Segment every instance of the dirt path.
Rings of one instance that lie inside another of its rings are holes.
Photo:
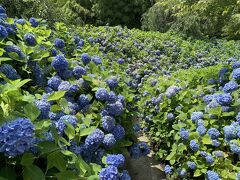
[[[165,175],[163,171],[163,167],[160,163],[160,162],[154,159],[152,151],[148,156],[142,157],[138,159],[134,159],[128,158],[127,161],[127,168],[132,178],[132,180],[164,180],[166,179]],[[139,140],[147,142],[148,141],[146,137],[139,137]]]

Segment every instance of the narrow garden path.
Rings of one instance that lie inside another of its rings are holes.
[[[152,152],[147,156],[145,156],[138,159],[134,159],[128,158],[127,161],[126,165],[130,175],[132,178],[132,180],[165,180],[166,178],[166,177],[163,171],[163,166],[161,165],[159,161],[155,160],[153,156],[153,152]],[[140,139],[138,140],[148,142],[148,139],[144,136],[142,136],[138,138]]]

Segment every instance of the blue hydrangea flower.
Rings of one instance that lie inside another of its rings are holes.
[[[74,127],[76,127],[78,119],[77,121],[77,118],[73,115],[65,115],[61,117],[56,123],[57,124],[55,124],[58,131],[58,133],[62,135],[66,127],[65,121],[66,122],[70,124]]]
[[[212,164],[214,163],[214,157],[213,159],[212,155],[208,154],[207,155],[205,158],[207,162],[207,163]]]
[[[236,180],[240,180],[240,172],[238,172],[236,176],[237,176],[236,179]]]
[[[5,27],[8,34],[9,35],[16,35],[16,31],[11,27]]]
[[[216,99],[219,104],[223,106],[227,106],[231,104],[232,100],[232,98],[230,94],[221,94],[217,95]]]
[[[91,58],[87,53],[83,53],[81,56],[81,58],[83,62],[84,65],[86,65],[90,63],[91,59]]]
[[[183,178],[186,177],[187,173],[186,169],[182,168],[184,169],[178,169],[178,173],[179,177]]]
[[[234,91],[238,88],[238,84],[234,81],[232,81],[234,80],[230,81],[224,85],[223,89],[225,93],[230,93]]]
[[[20,58],[24,58],[25,56],[25,55],[19,47],[15,45],[6,45],[8,46],[4,46],[6,47],[4,48],[7,54],[13,52],[17,53]]]
[[[58,72],[58,76],[59,76],[64,80],[69,80],[72,76],[73,78],[73,72],[70,70],[64,70],[66,71]]]
[[[197,131],[200,136],[202,136],[206,133],[206,129],[205,126],[201,125],[197,127]]]
[[[87,72],[86,69],[80,66],[76,66],[75,68],[74,66],[73,72],[74,76],[78,79],[79,78],[83,76],[81,75],[86,75]]]
[[[131,180],[131,176],[130,178],[129,174],[127,170],[123,170],[123,171],[124,172],[120,173],[119,178],[119,180]]]
[[[238,69],[234,69],[232,72],[232,77],[236,80],[240,80],[240,68],[236,68]]]
[[[230,126],[225,126],[223,127],[224,135],[225,139],[228,141],[232,140],[232,139],[236,138],[237,134],[236,135],[235,127],[232,125],[228,125]]]
[[[123,167],[124,163],[125,163],[125,159],[123,155],[121,154],[115,154],[117,155],[113,154],[111,154],[106,157],[106,161],[107,165],[112,165],[119,168],[119,167]]]
[[[98,88],[98,89],[95,94],[96,99],[102,101],[104,101],[108,99],[108,91],[104,88]]]
[[[123,65],[125,63],[124,59],[120,58],[117,60],[117,62],[118,64]]]
[[[104,168],[99,172],[99,176],[100,180],[118,180],[118,169],[114,166],[109,166],[105,168]]]
[[[169,98],[170,98],[176,95],[180,90],[181,89],[177,86],[173,86],[175,85],[171,86],[168,88],[167,89],[165,93],[165,95]]]
[[[167,116],[167,120],[170,121],[174,120],[175,117],[174,117],[173,113],[168,113]]]
[[[106,109],[108,111],[109,115],[114,116],[118,116],[122,114],[124,110],[124,108],[121,102],[117,101],[117,102],[109,104],[107,104]]]
[[[86,107],[90,105],[90,101],[88,97],[89,96],[84,95],[86,94],[81,94],[78,99],[78,102],[80,109],[84,109]]]
[[[80,48],[84,46],[84,41],[85,40],[81,39],[80,40],[77,44],[77,49],[82,49]]]
[[[51,64],[51,65],[56,71],[60,73],[68,69],[68,62],[65,58],[65,57],[61,55],[57,55],[53,60]]]
[[[182,129],[181,127],[179,135],[180,135],[180,136],[183,140],[187,140],[189,136],[189,133],[187,129],[186,131],[183,127]]]
[[[208,80],[208,84],[211,85],[218,83],[217,82],[215,79],[211,78]]]
[[[0,40],[3,40],[8,37],[8,33],[5,27],[1,25],[0,26]]]
[[[92,58],[92,61],[97,65],[103,64],[102,63],[102,59],[100,57],[96,56]]]
[[[197,140],[191,140],[190,143],[190,148],[194,151],[198,151],[200,146],[199,145],[196,141]]]
[[[62,80],[61,79],[61,78],[57,76],[54,76],[48,80],[48,86],[54,90],[57,91],[59,86],[60,85]]]
[[[6,19],[7,18],[7,14],[3,13],[0,13],[0,19]]]
[[[196,169],[196,165],[195,162],[189,161],[187,163],[188,168],[192,170],[195,170]]]
[[[72,84],[71,86],[70,84],[69,91],[71,93],[76,93],[80,90],[80,86],[77,84]]]
[[[215,139],[213,140],[212,141],[212,146],[217,147],[219,147],[221,145],[220,141],[219,141]]]
[[[240,62],[235,62],[232,64],[232,68],[235,69],[240,68]]]
[[[219,150],[215,151],[213,151],[213,154],[217,157],[223,157],[224,156],[224,152]]]
[[[65,47],[65,43],[64,40],[60,39],[61,38],[56,38],[54,43],[55,47],[59,49],[63,49]]]
[[[63,81],[59,84],[58,89],[60,91],[68,91],[70,87],[70,83],[67,81]]]
[[[106,135],[105,136],[103,142],[103,144],[107,149],[112,147],[116,144],[116,140],[113,134],[108,134]]]
[[[110,89],[113,89],[117,87],[118,85],[118,81],[116,77],[112,77],[111,79],[106,80],[106,82]]]
[[[164,169],[164,172],[167,174],[172,174],[172,172],[173,168],[171,167],[172,166],[166,165]]]
[[[49,102],[42,100],[36,100],[35,103],[36,107],[40,110],[40,114],[38,118],[41,119],[48,119],[51,106]]]
[[[92,152],[96,150],[102,143],[104,139],[104,134],[100,129],[96,129],[94,132],[87,136],[87,138],[85,140],[85,145],[87,149],[87,150]]]
[[[117,101],[118,97],[116,95],[113,91],[110,91],[108,94],[108,99],[106,100],[110,103],[113,103]]]
[[[15,23],[23,25],[26,24],[26,20],[24,19],[17,19],[15,22]]]
[[[35,18],[31,17],[29,20],[30,24],[31,22],[32,27],[36,27],[40,24],[39,23]]]
[[[141,130],[141,126],[138,124],[134,124],[133,129],[135,130],[133,131],[137,133]]]
[[[125,130],[122,126],[118,124],[119,125],[117,125],[113,128],[112,133],[117,141],[123,139],[125,135]]]
[[[51,50],[51,55],[53,56],[57,56],[58,51],[54,48],[52,49]]]
[[[112,132],[113,128],[114,130],[115,124],[115,119],[113,117],[109,116],[106,116],[102,117],[102,126],[104,130],[108,132]]]
[[[16,70],[10,65],[8,64],[2,64],[0,67],[0,73],[3,73],[8,79],[13,80],[20,79],[20,77]]]
[[[33,148],[33,144],[35,140],[34,126],[30,120],[25,118],[17,118],[16,120],[3,124],[0,128],[0,152],[5,154],[5,156],[15,157],[15,156],[23,154],[25,152],[29,151],[32,146]]]
[[[131,146],[129,150],[130,152],[131,157],[136,159],[142,156],[145,156],[149,154],[151,150],[150,149],[150,148],[147,144],[146,142],[140,142],[136,144],[135,144],[132,146]]]
[[[236,154],[240,155],[240,146],[235,143],[230,143],[230,147],[231,153],[232,151],[235,155]]]
[[[206,174],[206,179],[209,180],[220,180],[220,178],[218,174],[214,171],[212,171],[208,170]]]
[[[207,95],[203,97],[204,102],[207,104],[209,104],[211,102],[213,102],[211,101],[215,98],[214,97],[213,95]]]
[[[57,113],[49,112],[49,119],[54,121],[58,121],[61,117],[65,115],[63,111]]]
[[[32,61],[28,61],[28,64],[30,68],[31,68],[33,73],[33,77],[32,78],[35,85],[43,87],[46,85],[47,81],[46,77],[45,77],[43,69],[41,68],[38,62],[34,61],[30,62]]]
[[[198,120],[203,118],[203,112],[193,112],[191,115],[191,120],[194,122],[198,121]]]
[[[215,128],[211,128],[208,130],[208,134],[211,138],[212,139],[218,139],[219,135],[220,137],[220,132]]]
[[[24,35],[24,39],[27,44],[27,45],[31,46],[35,46],[36,44],[36,40],[35,36],[31,33],[27,33]]]
[[[6,10],[0,5],[0,13],[6,14]]]

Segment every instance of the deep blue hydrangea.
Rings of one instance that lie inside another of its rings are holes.
[[[211,78],[208,80],[208,84],[211,85],[218,83],[217,82],[215,79]]]
[[[220,141],[219,141],[215,139],[213,140],[212,141],[212,146],[217,147],[219,147],[221,145]]]
[[[77,49],[82,49],[80,48],[84,46],[84,41],[85,40],[81,39],[80,40],[77,44]]]
[[[97,65],[103,64],[102,63],[102,59],[100,57],[96,56],[92,58],[92,61]]]
[[[110,89],[113,89],[117,87],[118,85],[118,81],[116,77],[112,77],[111,79],[106,80],[106,82]]]
[[[208,154],[204,151],[200,151],[200,155],[203,157],[206,157]]]
[[[214,157],[213,159],[212,155],[208,154],[207,155],[205,158],[207,162],[207,163],[212,164],[214,163]]]
[[[105,135],[103,142],[103,144],[106,148],[110,148],[114,146],[116,144],[116,140],[113,134],[109,134]]]
[[[201,125],[197,127],[197,131],[200,136],[202,136],[206,133],[206,129],[205,126]]]
[[[9,35],[16,35],[16,31],[11,27],[5,27],[8,34]]]
[[[36,44],[36,40],[35,36],[31,33],[27,33],[24,35],[24,39],[27,45],[31,46],[35,46]]]
[[[58,133],[62,135],[66,127],[66,123],[68,123],[72,125],[74,127],[76,127],[77,123],[77,118],[73,115],[65,115],[61,117],[56,123],[57,124],[55,124],[58,131]]]
[[[15,22],[15,23],[23,25],[26,24],[26,20],[24,19],[17,19]]]
[[[203,97],[204,102],[207,104],[209,104],[214,98],[214,96],[212,95],[207,95]]]
[[[136,159],[142,156],[145,156],[149,154],[151,150],[150,149],[150,148],[147,144],[146,142],[140,142],[137,144],[133,144],[135,145],[131,146],[129,150],[130,152],[131,157]]]
[[[15,45],[8,45],[4,48],[7,54],[12,52],[17,53],[20,58],[24,58],[25,56],[25,55],[19,47]]]
[[[54,90],[57,91],[59,86],[60,85],[62,80],[61,79],[61,78],[57,76],[54,76],[48,80],[48,86]]]
[[[124,167],[123,166],[125,162],[125,159],[123,155],[121,154],[115,154],[117,155],[113,154],[111,154],[106,157],[106,161],[107,165],[112,165],[118,168],[120,167]]]
[[[53,56],[57,56],[58,51],[54,48],[52,49],[51,50],[51,55]]]
[[[120,94],[116,97],[118,97],[118,101],[121,102],[124,107],[126,103],[125,102],[125,97],[122,95]]]
[[[49,112],[49,119],[54,121],[58,121],[61,117],[65,115],[63,111],[57,113]]]
[[[234,81],[232,81],[234,80],[230,81],[224,85],[223,89],[225,93],[230,93],[234,91],[238,88],[238,84]]]
[[[78,99],[78,102],[80,109],[84,109],[88,106],[90,105],[90,101],[87,95],[83,94],[81,94]]]
[[[51,65],[57,72],[62,73],[62,72],[67,70],[68,68],[68,62],[65,58],[65,57],[61,55],[57,55],[53,60],[51,64]]]
[[[201,119],[200,118],[197,122],[197,126],[205,126],[205,124],[203,120]]]
[[[109,116],[103,116],[102,119],[102,126],[104,130],[108,132],[112,132],[115,126],[115,119],[113,117]]]
[[[1,25],[0,26],[0,40],[2,40],[8,37],[8,33],[5,27]]]
[[[80,66],[76,66],[75,68],[74,66],[73,73],[74,75],[77,79],[82,77],[82,75],[86,75],[87,72],[86,69]]]
[[[108,99],[108,91],[104,88],[98,88],[98,89],[95,94],[96,99],[102,101],[104,101]]]
[[[117,101],[118,97],[116,95],[113,91],[110,91],[108,94],[108,99],[106,100],[110,103],[113,103]]]
[[[120,58],[117,60],[117,63],[123,65],[125,63],[124,59]]]
[[[240,68],[236,68],[238,69],[234,69],[232,72],[232,77],[236,80],[240,80]]]
[[[55,42],[54,43],[55,47],[59,49],[63,49],[65,47],[65,43],[64,40],[60,39],[61,38],[56,38]]]
[[[218,174],[216,172],[208,170],[206,174],[206,179],[209,180],[220,180],[220,178]]]
[[[235,62],[232,64],[232,68],[235,69],[240,68],[240,62]]]
[[[183,127],[182,129],[181,127],[179,135],[180,135],[180,136],[183,140],[187,140],[189,136],[189,133],[187,129],[186,131]]]
[[[35,140],[34,127],[32,123],[29,119],[21,118],[17,118],[16,120],[3,124],[0,128],[0,152],[5,154],[5,156],[16,157],[14,156],[20,155],[27,151],[29,151],[32,146],[33,148],[33,144]]]
[[[214,156],[219,157],[223,157],[224,156],[224,152],[219,150],[213,152]]]
[[[40,110],[40,115],[37,117],[40,119],[48,119],[51,106],[49,102],[42,100],[36,100],[35,103],[36,107]]]
[[[164,172],[167,174],[172,174],[172,172],[173,168],[171,167],[172,166],[166,165],[164,169]]]
[[[2,64],[0,67],[0,73],[3,73],[8,79],[13,80],[20,79],[20,77],[17,72],[11,65],[7,64]]]
[[[186,169],[182,168],[184,169],[179,169],[177,170],[179,177],[183,178],[186,177],[187,173]]]
[[[196,141],[197,140],[191,140],[190,143],[190,148],[194,151],[198,151],[200,146],[199,145]]]
[[[119,180],[131,180],[131,176],[130,178],[129,174],[127,170],[123,170],[123,171],[124,172],[120,173],[119,178]]]
[[[80,90],[80,86],[77,84],[72,84],[71,86],[70,84],[69,91],[71,93],[76,93]]]
[[[7,18],[7,14],[3,13],[0,13],[0,19],[6,19]]]
[[[90,63],[91,59],[91,58],[87,53],[83,53],[81,56],[81,58],[83,62],[84,65],[86,65]]]
[[[125,130],[122,126],[118,124],[119,125],[117,125],[113,128],[112,133],[114,136],[116,140],[120,140],[124,138],[125,134]]]
[[[85,145],[87,149],[87,150],[92,152],[96,150],[102,143],[104,139],[104,134],[100,129],[96,129],[94,132],[87,136],[87,138],[85,140]]]
[[[165,93],[165,95],[169,98],[170,98],[176,95],[180,90],[181,89],[177,86],[171,86],[168,88],[167,89]]]
[[[95,163],[101,165],[102,165],[102,159],[105,154],[105,150],[101,148],[99,148],[92,154],[91,159],[91,161],[89,162]]]
[[[118,116],[122,114],[124,110],[124,108],[121,102],[117,101],[117,102],[109,104],[107,104],[106,109],[108,111],[109,115],[114,116]]]
[[[31,22],[32,27],[36,27],[40,24],[39,23],[35,18],[31,17],[29,20],[30,24]]]
[[[232,100],[232,98],[230,94],[221,94],[217,95],[216,99],[219,104],[223,106],[227,106],[231,104]]]
[[[240,146],[238,144],[234,143],[230,143],[230,148],[231,152],[233,152],[235,154],[240,155]]]
[[[100,180],[118,180],[118,169],[114,166],[109,166],[105,168],[104,168],[99,172],[99,176]]]
[[[167,120],[170,121],[174,120],[175,117],[174,117],[173,113],[168,113],[167,116]]]
[[[64,80],[68,80],[73,77],[73,73],[72,70],[66,70],[62,72],[58,72],[58,75]]]
[[[0,13],[6,14],[6,10],[0,5]]]
[[[198,120],[203,118],[203,112],[193,112],[191,115],[191,120],[194,122],[198,121]]]
[[[133,129],[135,130],[133,131],[137,133],[141,130],[141,126],[138,124],[134,124]]]
[[[240,124],[240,113],[239,111],[236,117],[237,122]]]
[[[70,87],[70,83],[67,81],[63,81],[59,84],[58,89],[60,91],[68,91]]]
[[[86,89],[90,87],[90,86],[88,82],[81,78],[77,81],[80,83],[80,84],[82,88]]]
[[[220,137],[220,132],[215,128],[211,128],[208,130],[208,134],[211,138],[212,139],[218,139],[219,135]]]
[[[187,164],[188,168],[192,170],[195,170],[196,168],[196,163],[191,161],[188,161]]]

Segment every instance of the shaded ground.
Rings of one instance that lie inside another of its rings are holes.
[[[127,161],[126,165],[131,177],[132,177],[132,180],[164,180],[166,179],[165,175],[163,171],[163,167],[160,163],[160,162],[154,159],[152,151],[148,156],[142,157],[138,159],[134,159],[128,158]],[[139,140],[147,142],[148,141],[146,137],[139,137]]]

